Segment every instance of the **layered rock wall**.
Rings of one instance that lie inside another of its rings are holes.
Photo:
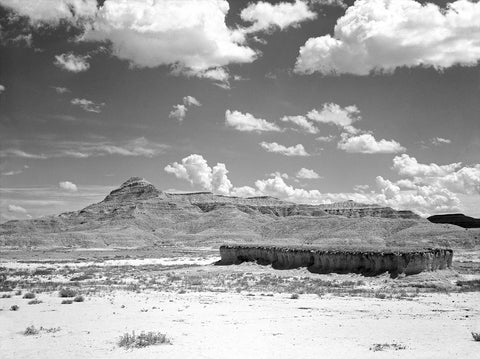
[[[373,276],[388,272],[393,277],[403,274],[408,275],[417,274],[423,271],[432,271],[451,267],[453,253],[452,249],[425,249],[410,251],[367,251],[345,250],[298,249],[285,247],[267,246],[223,245],[220,249],[221,259],[217,264],[222,265],[239,264],[243,262],[255,262],[262,265],[271,265],[276,269],[291,269],[305,267],[312,273],[357,273],[367,276]]]

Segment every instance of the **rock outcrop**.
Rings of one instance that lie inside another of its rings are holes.
[[[221,260],[216,264],[223,265],[239,264],[245,262],[255,262],[261,265],[271,265],[276,269],[293,269],[303,267],[314,273],[337,273],[341,274],[350,273],[356,273],[368,276],[378,275],[387,272],[393,277],[403,274],[408,275],[417,274],[423,271],[432,271],[451,267],[453,253],[452,249],[443,249],[437,248],[433,249],[403,250],[366,251],[362,250],[326,250],[310,248],[298,248],[271,246],[224,245],[220,247]]]
[[[206,192],[180,194],[162,192],[143,178],[133,177],[107,195],[103,201],[88,206],[80,210],[29,220],[7,222],[0,225],[0,246],[67,247],[136,247],[178,245],[195,247],[200,246],[216,247],[224,243],[270,243],[298,245],[326,245],[358,246],[367,245],[380,247],[397,246],[472,246],[476,242],[470,233],[455,226],[434,224],[417,216],[405,215],[390,208],[356,203],[351,201],[326,205],[297,204],[266,196],[245,198],[222,196]]]
[[[467,216],[463,214],[444,214],[442,215],[437,215],[431,216],[427,218],[430,222],[435,223],[439,223],[456,225],[465,228],[480,228],[480,219]]]

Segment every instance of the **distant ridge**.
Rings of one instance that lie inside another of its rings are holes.
[[[430,222],[435,223],[443,223],[456,225],[465,228],[480,228],[480,219],[467,216],[463,214],[458,213],[454,214],[449,214],[437,215],[431,216],[427,218]]]
[[[161,246],[215,247],[225,243],[264,243],[284,245],[315,245],[368,246],[378,248],[394,246],[471,246],[474,240],[467,231],[460,231],[458,226],[433,224],[410,211],[397,211],[389,207],[383,207],[376,204],[364,204],[351,201],[318,205],[292,203],[268,196],[251,197],[247,198],[216,195],[210,192],[170,193],[159,190],[151,183],[140,177],[132,177],[113,190],[100,202],[92,204],[80,210],[30,220],[12,221],[0,224],[0,246],[39,247],[45,248],[62,247],[138,247]]]

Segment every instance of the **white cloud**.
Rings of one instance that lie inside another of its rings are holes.
[[[20,206],[14,205],[8,205],[7,209],[8,209],[9,212],[25,214],[27,213],[27,210],[24,208]]]
[[[75,192],[78,190],[77,185],[69,181],[62,181],[60,182],[59,183],[59,187],[64,190],[70,192]]]
[[[279,144],[275,142],[269,143],[264,141],[260,143],[260,146],[269,152],[276,153],[287,156],[310,156],[310,154],[306,152],[304,147],[302,144],[298,144],[293,146],[287,147],[283,145]]]
[[[413,0],[357,0],[336,23],[333,36],[327,35],[308,39],[300,49],[295,68],[296,73],[309,74],[315,72],[326,74],[335,74],[350,73],[360,75],[366,75],[373,71],[381,71],[390,72],[400,66],[432,66],[439,69],[451,67],[456,64],[475,66],[480,58],[480,2],[473,2],[466,0],[460,0],[448,3],[445,10],[431,3],[422,4]]]
[[[240,16],[244,21],[252,23],[252,25],[243,30],[248,33],[260,31],[267,31],[276,28],[283,30],[289,27],[298,27],[300,23],[308,20],[312,20],[317,17],[316,13],[310,10],[308,4],[303,1],[296,0],[294,3],[282,2],[276,4],[272,4],[262,1],[251,3],[241,11]]]
[[[403,154],[399,156],[396,156],[393,160],[393,168],[401,175],[412,177],[438,177],[445,176],[454,172],[461,166],[460,162],[447,165],[438,165],[434,163],[428,164],[424,164],[418,163],[415,157],[411,157],[407,154]]]
[[[64,70],[76,73],[87,71],[90,67],[90,64],[88,62],[89,56],[74,55],[73,53],[67,53],[69,54],[63,53],[65,54],[56,55],[55,58],[54,64],[58,67]]]
[[[218,163],[212,169],[202,155],[192,154],[182,159],[181,163],[175,162],[166,166],[164,169],[167,173],[174,174],[177,178],[184,179],[190,182],[191,185],[198,186],[205,190],[212,191],[219,194],[228,194],[233,186],[227,176],[228,171],[223,163]]]
[[[182,121],[184,120],[189,107],[194,106],[201,106],[201,104],[195,97],[191,96],[186,96],[184,97],[183,98],[183,104],[178,104],[173,106],[174,109],[170,112],[169,117],[170,118],[174,118],[181,122]]]
[[[68,88],[64,87],[58,87],[54,86],[52,87],[58,94],[62,94],[70,92],[70,90]]]
[[[333,135],[329,135],[327,136],[320,136],[315,139],[316,140],[320,142],[330,142],[332,141],[337,137]]]
[[[185,117],[187,112],[187,108],[185,105],[181,104],[178,104],[173,106],[174,109],[169,113],[169,118],[173,118],[176,119],[181,122],[182,121],[183,121]]]
[[[79,106],[84,110],[88,112],[101,113],[102,109],[105,105],[105,103],[94,103],[93,101],[81,98],[75,98],[71,100],[71,104]]]
[[[311,120],[321,123],[333,124],[340,127],[344,127],[351,126],[355,122],[361,119],[359,110],[355,105],[347,106],[343,108],[337,104],[333,103],[326,103],[320,111],[314,109],[309,112],[306,116]]]
[[[0,5],[4,6],[14,11],[19,15],[28,17],[33,24],[46,23],[54,25],[59,23],[62,20],[71,22],[75,22],[82,18],[89,17],[93,17],[97,9],[97,0],[30,0],[0,0]]]
[[[449,139],[444,138],[440,137],[437,137],[430,140],[432,144],[437,146],[439,145],[446,144],[450,144],[452,141]]]
[[[282,130],[275,124],[267,121],[263,119],[256,118],[248,112],[244,114],[238,111],[233,111],[227,110],[225,114],[225,121],[226,125],[234,128],[239,131],[256,132],[261,133],[259,132],[274,131],[279,132]]]
[[[0,94],[2,94],[5,90],[5,86],[4,86],[0,84]]]
[[[317,179],[321,178],[318,173],[311,169],[302,168],[297,172],[296,177],[300,179]]]
[[[350,136],[343,132],[341,141],[337,145],[338,148],[347,152],[352,153],[362,153],[366,154],[385,153],[393,153],[404,152],[406,149],[397,142],[393,140],[388,140],[382,139],[378,142],[372,134],[366,133],[356,136]]]
[[[95,142],[81,141],[57,141],[53,143],[46,149],[45,153],[31,153],[15,148],[8,148],[0,151],[0,158],[9,157],[36,159],[63,158],[80,158],[98,157],[108,155],[114,155],[138,157],[152,157],[163,153],[168,146],[148,141],[145,137],[140,137],[132,140],[115,142],[109,141],[99,141]]]
[[[199,185],[203,189],[210,190],[214,187],[223,189],[217,191],[220,193],[243,197],[270,195],[288,201],[300,203],[328,203],[340,201],[352,200],[362,203],[376,203],[382,206],[388,206],[402,210],[412,210],[422,215],[430,215],[434,213],[442,213],[461,210],[462,204],[459,199],[459,195],[470,193],[470,197],[480,195],[480,164],[470,167],[454,168],[445,176],[414,178],[403,178],[395,182],[379,176],[375,177],[376,190],[370,190],[369,185],[359,185],[354,187],[355,193],[322,193],[315,189],[309,190],[294,187],[284,182],[289,178],[278,172],[272,173],[268,179],[255,180],[254,187],[248,186],[234,187],[226,176],[228,172],[224,164],[217,164],[218,172],[218,184],[213,187],[212,170],[203,157],[198,155],[190,155],[182,160],[180,164],[176,162],[166,167],[166,171],[186,180],[195,185]],[[433,171],[433,173],[439,174],[444,172]],[[419,173],[428,173],[422,169]]]
[[[299,116],[284,116],[281,120],[281,121],[286,122],[290,122],[294,124],[295,124],[301,128],[306,132],[312,134],[316,134],[320,131],[314,125],[305,118],[305,116],[297,115]]]
[[[234,63],[249,63],[255,60],[256,52],[243,44],[244,36],[239,32],[230,30],[224,22],[230,6],[225,0],[154,1],[132,0],[107,0],[99,10],[94,21],[82,37],[86,41],[108,41],[111,45],[113,55],[129,62],[132,67],[157,67],[163,65],[173,66],[176,72],[204,77],[219,76],[222,67]]]

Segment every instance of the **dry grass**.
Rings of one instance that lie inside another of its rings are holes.
[[[158,332],[142,332],[137,336],[133,330],[132,334],[126,333],[120,337],[118,342],[118,346],[123,347],[127,349],[132,348],[140,348],[153,345],[166,344],[171,344],[171,340],[167,338],[165,334]]]

